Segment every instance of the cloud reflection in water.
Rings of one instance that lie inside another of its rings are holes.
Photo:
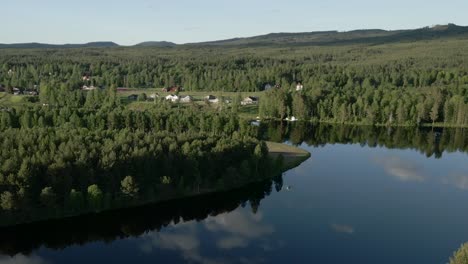
[[[22,254],[18,254],[12,257],[4,256],[0,256],[0,264],[47,264],[49,263],[42,258],[38,256],[33,255],[29,256],[26,256]]]
[[[151,232],[142,237],[143,241],[139,248],[144,252],[150,254],[154,249],[172,250],[179,251],[185,260],[197,263],[228,263],[235,262],[246,263],[247,258],[257,263],[262,262],[261,258],[240,256],[237,261],[203,256],[201,248],[206,249],[207,247],[219,251],[247,248],[254,240],[261,251],[265,251],[270,250],[275,247],[265,238],[274,232],[273,226],[263,223],[263,215],[259,212],[254,214],[247,210],[239,209],[232,212],[209,217],[200,224],[195,221],[179,224],[172,223],[168,228],[161,232]],[[213,237],[213,239],[205,239],[208,237]],[[206,235],[207,231],[211,235]],[[282,243],[276,243],[277,246]]]
[[[425,180],[425,178],[423,175],[423,168],[417,164],[414,163],[408,160],[405,160],[397,156],[389,156],[385,157],[378,157],[374,159],[377,164],[382,165],[386,172],[390,175],[401,181],[406,182],[410,181],[421,182]]]

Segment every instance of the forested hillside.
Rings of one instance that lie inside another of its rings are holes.
[[[10,93],[14,87],[21,89],[38,89],[41,103],[50,103],[55,105],[76,104],[87,96],[78,90],[85,85],[106,88],[126,87],[133,88],[158,88],[178,85],[189,91],[236,91],[251,92],[262,91],[267,86],[277,85],[282,88],[268,92],[260,101],[260,116],[282,118],[293,115],[301,119],[345,123],[357,123],[391,125],[414,125],[429,124],[451,126],[466,126],[468,122],[468,41],[464,27],[449,25],[410,31],[387,32],[373,30],[331,34],[347,40],[337,43],[321,36],[321,44],[313,43],[294,45],[305,39],[325,33],[291,34],[277,34],[256,38],[266,42],[253,45],[195,45],[185,45],[174,47],[138,47],[43,49],[3,49],[0,53],[0,83]],[[290,93],[300,81],[305,88],[299,93]],[[279,45],[269,45],[290,37],[292,42]],[[385,39],[391,37],[394,41]]]

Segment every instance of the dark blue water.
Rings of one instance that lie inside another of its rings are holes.
[[[338,143],[315,147],[302,143],[301,147],[311,152],[311,158],[298,167],[283,174],[283,183],[267,191],[271,183],[253,189],[265,194],[264,198],[248,201],[248,190],[243,194],[237,194],[230,205],[216,205],[216,211],[195,219],[182,219],[187,207],[179,209],[180,216],[178,221],[168,221],[162,225],[151,226],[151,220],[143,221],[146,213],[154,215],[165,214],[168,209],[178,205],[168,205],[166,209],[152,209],[135,212],[141,219],[133,224],[122,224],[115,230],[109,228],[109,236],[91,231],[79,239],[70,234],[61,239],[52,226],[43,234],[44,240],[28,250],[13,247],[8,255],[0,256],[0,263],[257,263],[446,263],[461,243],[468,241],[468,154],[457,151],[451,152],[445,151],[440,158],[430,157],[414,149],[389,149],[385,147],[372,148],[361,144],[344,144]],[[56,243],[48,242],[47,235],[59,237]],[[125,231],[135,229],[136,224],[144,231],[134,233]],[[79,221],[69,225],[70,229],[79,228]],[[117,215],[104,221],[120,221]],[[85,225],[93,225],[92,219],[81,223]],[[220,196],[206,199],[224,199]],[[106,224],[100,221],[97,226]]]

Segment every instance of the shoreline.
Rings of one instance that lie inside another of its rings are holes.
[[[0,229],[5,228],[11,228],[53,220],[70,219],[76,217],[97,215],[103,213],[114,211],[159,204],[162,203],[185,199],[203,195],[210,195],[230,191],[234,191],[248,185],[265,180],[270,178],[263,178],[251,181],[250,181],[227,188],[222,188],[214,190],[204,189],[206,190],[188,192],[182,195],[172,194],[169,196],[164,198],[151,201],[146,200],[123,206],[97,211],[91,211],[80,214],[71,214],[54,217],[50,217],[28,221],[24,221],[13,224],[0,224]],[[265,141],[269,149],[269,155],[273,162],[275,162],[278,156],[282,155],[284,158],[284,162],[281,169],[281,174],[289,170],[298,166],[310,157],[310,153],[302,149],[282,143],[278,143],[267,141]]]

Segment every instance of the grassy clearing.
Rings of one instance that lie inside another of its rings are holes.
[[[0,106],[6,107],[23,106],[31,106],[35,104],[35,103],[30,102],[29,99],[30,96],[18,95],[13,95],[3,92],[1,93],[0,94]]]
[[[292,146],[280,143],[272,142],[268,141],[266,143],[269,150],[270,155],[274,160],[280,155],[282,155],[284,159],[284,170],[292,169],[292,168],[296,167],[306,160],[310,157],[310,153],[305,150]]]

